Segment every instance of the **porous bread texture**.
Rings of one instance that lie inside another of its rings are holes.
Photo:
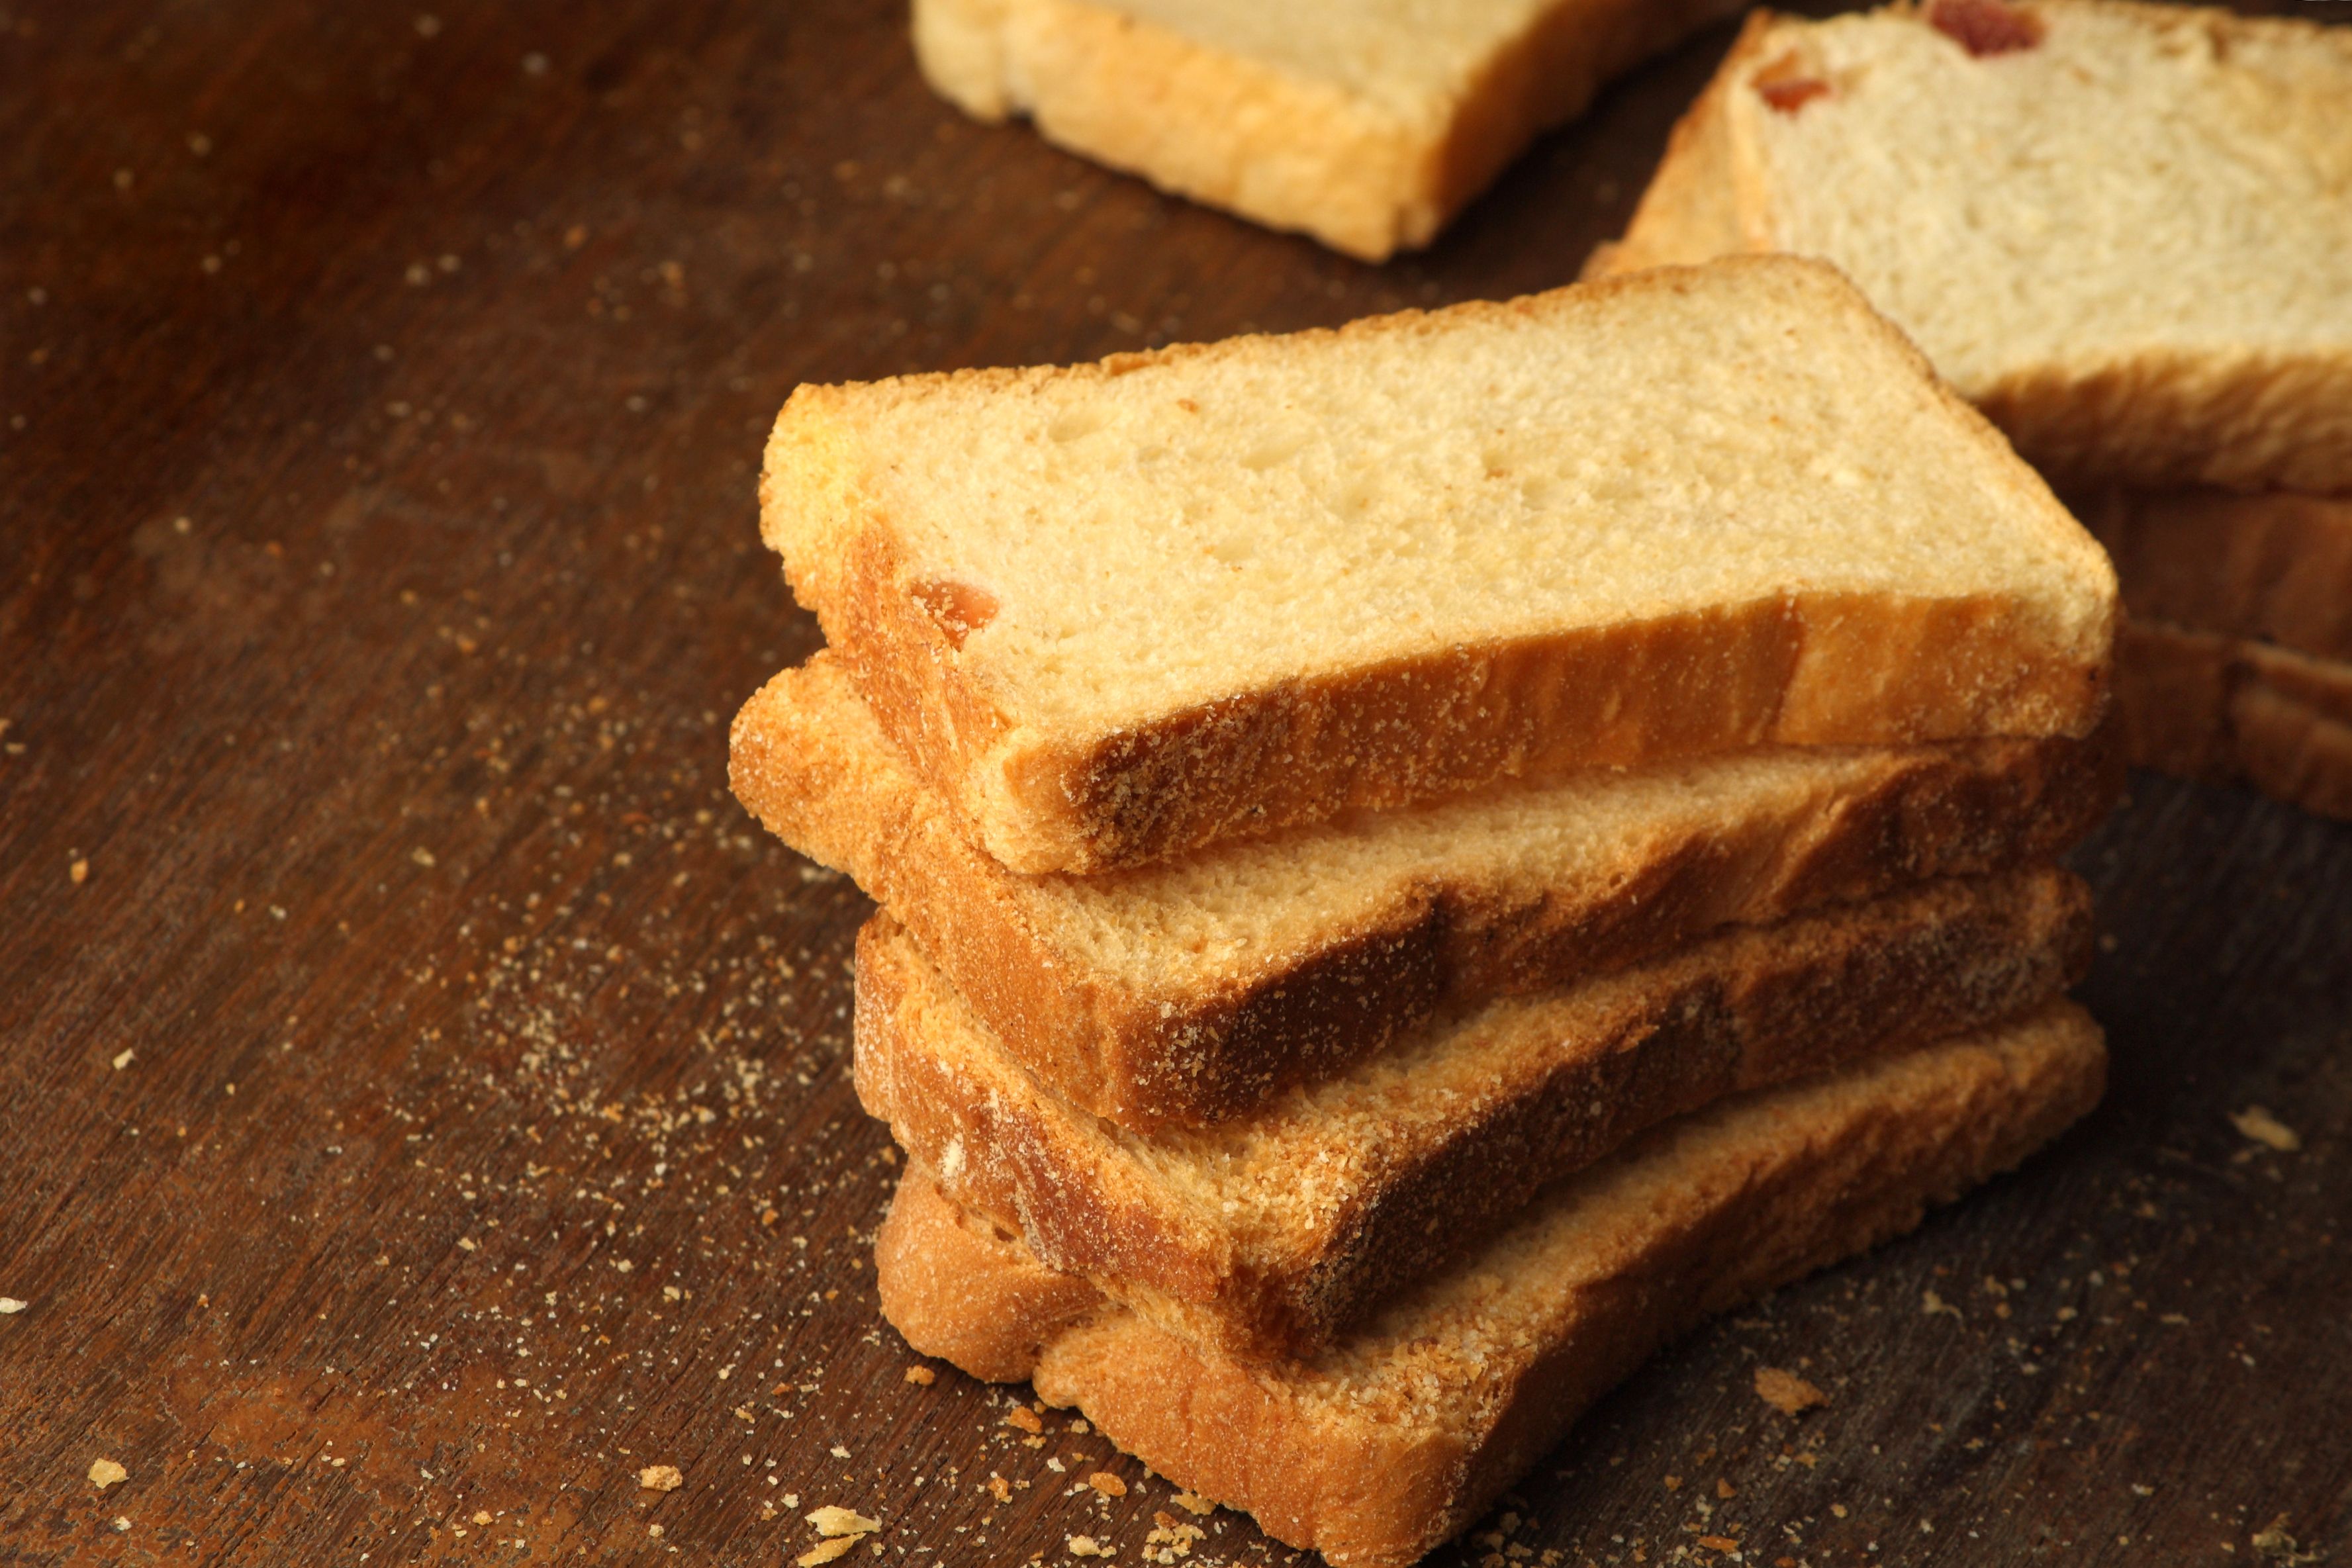
[[[1895,749],[1751,751],[1623,773],[1595,772],[1214,848],[1176,862],[1089,877],[1013,873],[966,841],[938,800],[898,758],[833,653],[778,676],[745,705],[731,731],[730,779],[740,800],[793,848],[852,876],[904,925],[1010,1054],[1071,1104],[1130,1128],[1205,1124],[1245,1112],[1286,1082],[1318,1079],[1405,1034],[1444,1007],[1532,991],[1653,956],[1726,923],[1759,924],[1939,876],[1984,873],[2056,856],[2105,816],[2120,787],[2123,768],[2110,725],[2092,739],[1985,740]]]
[[[1738,7],[1736,0],[1461,0],[1438,7],[1415,0],[1298,0],[1275,6],[1237,0],[914,0],[913,33],[918,63],[935,90],[977,118],[992,121],[1028,113],[1047,140],[1170,190],[1276,228],[1303,231],[1336,249],[1371,262],[1427,242],[1540,131],[1580,114],[1605,80]]]
[[[2018,1164],[2095,1105],[2106,1058],[2096,1025],[2062,1000],[2014,1024],[1717,1105],[1657,1129],[1621,1155],[1556,1186],[1472,1258],[1400,1299],[1358,1333],[1308,1359],[1262,1366],[1216,1355],[1048,1272],[1009,1235],[956,1208],[921,1168],[910,1168],[877,1239],[877,1281],[885,1314],[914,1347],[1000,1381],[1029,1376],[1041,1399],[1078,1408],[1110,1439],[1182,1487],[1251,1513],[1270,1535],[1347,1568],[1403,1568],[1461,1529],[1553,1445],[1585,1408],[1650,1354],[1702,1320],[1915,1227],[1927,1209]]]
[[[1045,1262],[1089,1280],[1149,1319],[1220,1353],[1252,1359],[1307,1354],[1352,1324],[1380,1301],[1462,1253],[1548,1181],[1604,1155],[1646,1127],[1720,1097],[2009,1018],[2045,1001],[2086,967],[2093,935],[2089,895],[2078,878],[2049,868],[1982,882],[1955,882],[1710,939],[1668,959],[1544,996],[1496,1005],[1280,1098],[1260,1113],[1200,1133],[1128,1134],[1072,1110],[1013,1061],[887,915],[861,933],[856,988],[856,1076],[860,1099],[963,1205],[1018,1232]]]
[[[2352,664],[2312,658],[2268,644],[2136,620],[2126,625],[2119,644],[2118,702],[2134,761],[2177,776],[2210,781],[2247,783],[2275,799],[2323,817],[2352,821]]]
[[[2075,503],[2074,510],[2109,551],[2116,564],[2125,604],[2132,619],[2271,643],[2322,660],[2352,661],[2352,497],[2317,497],[2287,492],[2247,494],[2200,487],[2175,492],[2133,492],[2114,488]]]
[[[2352,31],[2300,20],[2241,18],[2223,11],[2111,0],[2042,0],[2018,7],[2039,43],[1979,55],[1933,23],[1943,5],[1904,5],[1814,22],[1759,12],[1683,123],[1622,243],[1596,261],[1608,273],[1750,250],[1795,252],[1832,261],[1917,341],[1948,381],[1992,416],[2028,459],[2056,477],[2155,487],[2191,483],[2330,492],[2352,489],[2352,140],[2342,132],[2352,89]],[[1984,10],[1992,0],[1941,0],[1957,11]]]
[[[1100,871],[1360,810],[1398,808],[1495,783],[1769,745],[1886,745],[1986,736],[2088,733],[2102,708],[2116,594],[2106,558],[2036,478],[1830,267],[1789,257],[1748,257],[1513,300],[1374,319],[1344,329],[1125,355],[1096,365],[933,375],[794,392],[772,434],[763,479],[762,530],[894,741],[990,854],[1019,872]]]

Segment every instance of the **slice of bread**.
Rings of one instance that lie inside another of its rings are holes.
[[[1348,1568],[1403,1568],[1471,1521],[1605,1390],[1696,1322],[1915,1227],[1926,1210],[2016,1165],[2096,1103],[2105,1062],[2098,1029],[2078,1008],[2058,1001],[2018,1023],[1714,1107],[1658,1129],[1615,1158],[1559,1184],[1464,1264],[1402,1297],[1358,1333],[1307,1360],[1254,1366],[1210,1353],[1044,1268],[1005,1232],[956,1208],[922,1169],[909,1169],[877,1241],[877,1275],[884,1312],[914,1347],[998,1381],[1030,1377],[1043,1400],[1077,1407],[1110,1439],[1180,1485],[1254,1514],[1268,1534]]]
[[[2107,491],[2075,502],[2075,510],[2115,559],[2126,607],[2136,622],[2162,623],[2273,644],[2321,660],[2352,661],[2352,497],[2316,497],[2286,492],[2247,494],[2204,488],[2170,492]]]
[[[2118,695],[2134,760],[2177,776],[2219,782],[2245,782],[2274,798],[2320,816],[2352,821],[2352,664],[2314,659],[2267,644],[2136,620],[2126,626],[2120,645]]]
[[[1048,140],[1169,190],[1277,228],[1301,231],[1369,262],[1425,244],[1540,131],[1581,114],[1602,84],[1632,65],[1739,8],[1738,0],[1480,0],[1433,8],[1406,0],[1300,0],[1276,6],[1230,0],[914,0],[913,32],[918,62],[934,89],[971,114],[990,121],[1027,113]]]
[[[2352,136],[2345,135],[2345,106],[2352,101],[2352,29],[2124,0],[1936,0],[1814,22],[1759,13],[1675,134],[1622,244],[1595,260],[1596,271],[1622,271],[1744,251],[1790,251],[1832,260],[1920,344],[1946,378],[2003,428],[2028,460],[2067,481],[2352,491]]]
[[[2079,879],[2053,869],[1946,883],[1712,938],[1664,960],[1534,998],[1500,1003],[1277,1100],[1263,1113],[1202,1132],[1136,1136],[1071,1110],[1018,1067],[887,915],[861,933],[856,987],[856,1084],[861,1100],[962,1204],[1018,1232],[1049,1265],[1087,1277],[1147,1318],[1222,1353],[1252,1359],[1311,1352],[1386,1297],[1459,1254],[1549,1180],[1603,1155],[1645,1127],[1731,1093],[1979,1026],[2034,1008],[2083,972],[2092,946],[2091,900]]]
[[[895,742],[988,852],[1015,871],[1100,871],[1364,809],[1399,808],[1497,782],[1769,745],[1887,745],[1994,735],[2087,734],[2102,709],[2116,597],[2107,559],[2040,481],[1832,269],[1790,257],[1750,257],[1528,298],[1371,319],[1339,330],[1181,348],[1072,368],[979,371],[797,390],[776,423],[763,476],[763,531]]]
[[[738,797],[786,843],[853,877],[903,924],[1011,1055],[1075,1106],[1131,1128],[1203,1124],[1244,1112],[1286,1082],[1322,1076],[1416,1027],[1442,1007],[1539,989],[1653,956],[1726,923],[1757,924],[1936,877],[1984,873],[2055,857],[2104,817],[2122,784],[2121,751],[2108,725],[2093,740],[1989,740],[1895,749],[1757,751],[1500,791],[1210,850],[1176,863],[1088,877],[1012,873],[963,839],[935,797],[901,765],[834,654],[778,676],[748,703],[733,727],[730,774]]]

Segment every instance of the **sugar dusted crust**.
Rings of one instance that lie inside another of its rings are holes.
[[[1473,1260],[1402,1300],[1358,1335],[1312,1359],[1254,1367],[1204,1350],[1046,1271],[1013,1237],[959,1210],[920,1167],[910,1170],[877,1240],[877,1283],[885,1313],[914,1346],[1003,1381],[1026,1375],[1047,1402],[1078,1407],[1111,1439],[1181,1485],[1255,1515],[1270,1535],[1349,1568],[1404,1568],[1465,1525],[1558,1439],[1589,1404],[1654,1351],[1702,1320],[1916,1226],[1926,1211],[2020,1162],[2096,1103],[2105,1061],[2097,1027],[2069,1003],[2056,1003],[2018,1024],[1725,1105],[1662,1129],[1621,1156],[1555,1188]]]
[[[915,0],[913,27],[918,60],[934,89],[969,112],[989,121],[1027,113],[1049,140],[1169,190],[1279,229],[1298,230],[1367,261],[1425,244],[1541,130],[1580,114],[1608,78],[1737,8],[1732,0],[1561,0],[1525,7],[1526,15],[1458,81],[1404,100],[1220,47],[1088,0]]]
[[[829,653],[777,678],[747,704],[732,730],[730,777],[740,798],[786,842],[849,874],[895,914],[1015,1059],[1076,1105],[1125,1126],[1200,1125],[1244,1113],[1288,1082],[1317,1079],[1381,1048],[1442,1008],[1528,992],[1643,960],[1727,922],[1756,923],[1937,877],[1989,873],[2056,855],[2104,816],[2121,783],[2120,755],[2112,739],[1970,742],[1801,762],[1810,780],[1678,807],[1664,787],[1683,779],[1758,772],[1752,761],[1727,758],[1661,770],[1660,810],[1633,819],[1620,853],[1554,879],[1446,859],[1463,835],[1546,799],[1564,819],[1584,818],[1642,782],[1591,780],[1432,808],[1409,823],[1386,818],[1314,830],[1315,839],[1216,849],[1187,872],[1148,869],[1081,881],[1015,874],[971,844],[933,792],[910,775]],[[1219,965],[1173,953],[1136,975],[1105,966],[1064,932],[1081,914],[1129,907],[1139,946],[1159,946],[1152,923],[1169,904],[1192,902],[1216,867],[1231,865],[1261,904],[1268,889],[1314,914],[1257,937],[1249,956]],[[1418,870],[1411,882],[1354,886],[1331,841],[1358,833],[1403,841]],[[1265,868],[1297,865],[1286,882]]]
[[[1084,1275],[1142,1315],[1221,1353],[1255,1360],[1310,1351],[1360,1320],[1374,1304],[1457,1255],[1549,1180],[1601,1157],[1646,1127],[1728,1095],[1992,1022],[2038,1006],[2084,970],[2091,947],[2091,901],[2078,878],[2050,869],[1978,883],[1949,883],[1861,906],[1727,935],[1621,977],[1486,1010],[1213,1134],[1145,1140],[1113,1135],[1055,1099],[1010,1060],[887,915],[860,935],[856,999],[856,1082],[861,1100],[962,1205],[1018,1233],[1052,1267]]]

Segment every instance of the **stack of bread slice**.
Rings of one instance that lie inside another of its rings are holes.
[[[1822,256],[1845,271],[2063,492],[2115,553],[2132,620],[2120,643],[2118,685],[2137,758],[2189,777],[2238,778],[2316,812],[2352,819],[2352,27],[2121,0],[1931,0],[1817,22],[1758,14],[1682,125],[1623,241],[1596,259],[1605,272],[1770,249]]]
[[[1407,1563],[1466,1523],[1603,1388],[1689,1322],[1881,1239],[2032,1151],[2095,1101],[2105,1063],[2098,1030],[2062,995],[2091,946],[2086,889],[2053,862],[2110,805],[2118,770],[2100,735],[2116,600],[2105,556],[2008,447],[1831,268],[1765,256],[1315,332],[1124,356],[1092,366],[930,376],[797,392],[775,427],[763,487],[764,528],[832,645],[753,697],[732,732],[734,789],[785,841],[852,875],[883,904],[857,944],[856,1086],[911,1157],[878,1250],[884,1310],[917,1348],[1073,1406],[1155,1469],[1340,1563]]]

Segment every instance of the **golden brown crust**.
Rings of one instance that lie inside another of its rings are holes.
[[[856,1053],[860,1099],[964,1206],[1018,1233],[1052,1267],[1086,1275],[1118,1301],[1223,1354],[1252,1359],[1311,1352],[1402,1287],[1443,1265],[1551,1179],[1601,1157],[1644,1128],[1725,1096],[1988,1023],[2038,1005],[2084,970],[2093,935],[2088,891],[2072,875],[2050,869],[1979,883],[1948,883],[1871,904],[1729,935],[1594,988],[1505,1007],[1453,1025],[1411,1069],[1415,1083],[1446,1088],[1444,1114],[1400,1107],[1387,1122],[1380,1151],[1318,1168],[1342,1189],[1327,1205],[1262,1238],[1255,1210],[1232,1218],[1158,1165],[1208,1171],[1252,1148],[1352,1136],[1329,1093],[1286,1103],[1213,1140],[1141,1151],[1071,1112],[1011,1061],[886,915],[860,934]]]
[[[1429,1283],[1355,1340],[1312,1361],[1249,1365],[1203,1350],[1105,1301],[1081,1306],[1066,1292],[1033,1313],[1008,1307],[1041,1273],[1020,1245],[970,1224],[920,1167],[908,1171],[877,1249],[885,1311],[918,1349],[942,1354],[991,1338],[965,1303],[983,1301],[1008,1329],[975,1359],[997,1376],[1024,1367],[1045,1400],[1077,1406],[1113,1440],[1180,1484],[1253,1513],[1271,1535],[1340,1564],[1402,1568],[1468,1522],[1609,1385],[1696,1322],[1914,1226],[1925,1210],[2021,1160],[2096,1103],[2105,1071],[2097,1029],[2071,1004],[2057,1003],[2015,1026],[1723,1106],[1659,1131],[1612,1163],[1553,1190],[1460,1276]],[[1545,1280],[1507,1318],[1473,1316],[1486,1351],[1455,1365],[1445,1357],[1448,1314],[1462,1312],[1459,1280],[1490,1271],[1511,1281]],[[1418,1402],[1402,1396],[1416,1372],[1433,1378],[1438,1391]],[[1569,1266],[1529,1239],[1541,1234],[1578,1254]]]
[[[828,653],[772,682],[747,704],[732,732],[730,776],[739,798],[787,843],[853,876],[903,923],[1013,1056],[1071,1103],[1129,1128],[1204,1124],[1243,1113],[1286,1082],[1313,1081],[1398,1037],[1444,1007],[1527,993],[1643,960],[1725,923],[1757,923],[1941,876],[1979,874],[2054,856],[2096,824],[2121,785],[2120,752],[2105,734],[2090,741],[1978,741],[1889,752],[1838,787],[1748,815],[1718,815],[1650,835],[1602,876],[1538,887],[1493,883],[1436,863],[1399,900],[1383,900],[1211,985],[1190,977],[1152,988],[1108,972],[1055,932],[1068,894],[1064,878],[1018,876],[971,845],[934,794],[909,775]],[[1153,872],[1087,886],[1128,886],[1148,909]],[[1236,858],[1282,852],[1271,844],[1210,852]]]
[[[2104,558],[2082,541],[2079,623],[2053,630],[2048,607],[1999,598],[1810,591],[1494,642],[1271,682],[1110,729],[1026,729],[987,671],[923,603],[929,583],[906,554],[892,519],[858,489],[855,455],[835,424],[850,400],[905,392],[802,387],[778,418],[762,481],[763,527],[890,739],[959,818],[966,835],[1013,871],[1091,873],[1161,862],[1203,846],[1319,822],[1354,810],[1396,810],[1494,785],[1602,767],[1641,766],[1756,746],[1896,746],[1982,736],[2088,735],[2106,706],[2113,588]],[[1438,333],[1465,318],[1523,318],[1583,310],[1613,295],[1655,296],[1712,287],[1735,272],[1807,298],[1859,339],[1874,339],[1998,465],[1987,487],[2074,541],[2074,524],[1983,417],[1935,381],[1925,359],[1830,267],[1796,258],[1748,256],[1700,270],[1666,269],[1517,299],[1368,319],[1337,329],[1338,337]],[[972,393],[1062,377],[1080,382],[1183,361],[1259,354],[1262,340],[1161,349],[1089,365],[956,373],[957,388]],[[1284,339],[1286,353],[1324,332]]]
[[[2286,491],[2243,493],[2210,487],[2153,492],[2111,488],[2074,500],[2074,509],[2116,560],[2126,606],[2135,619],[2276,644],[2319,659],[2352,662],[2352,496],[2313,496]]]
[[[1496,52],[1449,101],[1413,114],[1258,60],[1221,50],[1087,0],[916,0],[914,27],[919,63],[940,92],[984,120],[1027,111],[1047,139],[1173,192],[1277,228],[1303,231],[1340,251],[1371,262],[1427,242],[1540,131],[1580,113],[1604,81],[1736,8],[1736,0],[1555,0]]]
[[[2352,664],[2314,659],[2269,645],[2161,624],[2133,622],[2119,641],[2119,698],[2133,761],[2178,776],[2216,782],[2242,782],[2316,815],[2352,821]]]

